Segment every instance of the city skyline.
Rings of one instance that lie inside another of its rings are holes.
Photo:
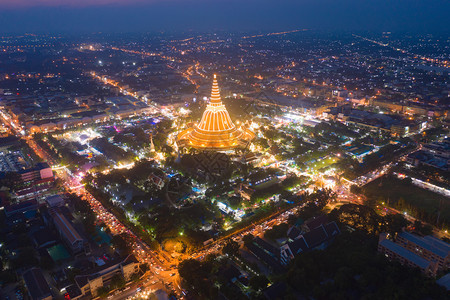
[[[449,1],[263,0],[147,0],[65,0],[0,0],[0,300],[82,300],[99,299],[118,300],[175,299],[185,300],[342,299],[450,299],[450,36]]]

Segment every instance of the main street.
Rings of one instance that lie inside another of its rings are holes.
[[[182,298],[182,290],[179,284],[180,281],[174,261],[162,252],[154,251],[134,233],[124,225],[96,199],[79,183],[79,179],[72,174],[66,167],[55,167],[55,173],[66,183],[64,186],[67,192],[74,192],[84,200],[88,202],[96,215],[99,222],[104,222],[111,231],[112,234],[126,234],[133,249],[133,253],[141,263],[148,263],[150,270],[140,280],[141,283],[149,283],[157,281],[163,287],[167,290],[172,290]],[[231,234],[223,237],[215,241],[201,249],[196,253],[191,254],[190,257],[200,259],[209,254],[216,253],[220,253],[221,249],[229,238],[238,242],[242,242],[242,237],[248,234],[259,235],[274,226],[287,221],[289,215],[297,213],[304,205],[299,203],[299,205],[282,211],[278,211],[263,219]],[[132,285],[122,292],[114,291],[112,293],[115,299],[122,299],[133,296],[138,291],[138,286]],[[53,164],[54,160],[29,137],[27,140],[32,148],[39,156]],[[144,285],[141,292],[144,293],[151,289],[149,285]]]
[[[171,289],[180,295],[181,291],[177,277],[171,275],[177,270],[163,256],[150,249],[150,247],[140,239],[137,235],[127,228],[97,200],[86,190],[84,186],[80,184],[79,178],[75,177],[67,168],[56,166],[52,157],[41,148],[37,144],[30,136],[26,138],[29,145],[35,152],[38,156],[47,161],[52,167],[59,178],[65,183],[64,186],[67,192],[72,193],[74,192],[84,200],[88,202],[96,215],[99,222],[104,222],[114,235],[119,234],[126,234],[133,250],[133,253],[140,263],[148,263],[150,270],[141,280],[143,281],[151,279],[152,281],[156,280],[162,284],[167,289]],[[131,296],[133,289],[130,288],[122,293]],[[114,298],[122,298],[121,293],[115,293]],[[135,287],[133,292],[137,292],[137,287]]]
[[[64,183],[67,192],[74,192],[84,200],[88,202],[100,222],[104,222],[114,235],[124,233],[133,249],[133,253],[141,263],[147,263],[150,269],[141,279],[139,285],[131,284],[122,291],[112,291],[113,299],[123,299],[134,296],[137,292],[145,294],[157,287],[156,283],[160,283],[159,287],[163,288],[168,291],[173,291],[182,298],[182,290],[179,284],[180,280],[176,266],[179,261],[168,257],[163,250],[154,251],[133,232],[119,221],[116,216],[109,211],[96,199],[86,189],[80,182],[80,178],[71,173],[67,168],[56,165],[55,160],[30,137],[24,138],[36,154],[46,160],[54,167],[55,173]],[[186,257],[202,259],[207,255],[220,253],[227,240],[231,239],[241,244],[244,236],[248,234],[259,236],[276,225],[287,222],[290,215],[296,214],[303,208],[304,202],[285,210],[277,211],[256,223],[251,224],[231,234],[222,237]],[[356,179],[351,183],[365,184],[387,173],[395,163],[387,163],[378,169]],[[331,186],[338,195],[338,200],[349,202],[360,203],[360,200],[347,189],[340,189],[335,185]],[[307,172],[300,172],[294,168],[284,165],[287,170],[295,173],[300,176],[307,176],[318,182],[323,182],[324,175]],[[100,78],[106,84],[116,84]]]
[[[116,299],[124,299],[136,297],[139,295],[143,296],[156,289],[162,288],[168,291],[173,290],[179,297],[183,297],[180,281],[176,267],[177,261],[173,260],[165,255],[163,251],[154,251],[133,232],[125,226],[95,198],[79,183],[79,179],[74,176],[67,168],[61,167],[56,170],[56,174],[66,183],[65,187],[68,192],[74,192],[84,200],[89,202],[99,221],[104,222],[109,228],[113,234],[126,234],[127,238],[133,249],[133,253],[141,263],[147,263],[149,266],[149,270],[140,280],[138,284],[129,284],[123,291],[112,291],[109,297]],[[256,223],[253,223],[231,234],[222,237],[204,247],[195,253],[190,254],[189,257],[196,259],[201,259],[210,254],[216,254],[220,253],[227,240],[231,239],[241,244],[244,236],[248,234],[259,236],[276,225],[287,222],[289,216],[298,213],[303,207],[305,203],[300,203],[294,207],[276,212]],[[387,164],[372,172],[362,179],[354,181],[360,183],[367,183],[367,179],[372,180],[386,174],[394,164]],[[338,193],[338,201],[360,203],[361,200],[346,189],[336,190],[336,186],[333,186]],[[53,163],[53,159],[42,149],[29,137],[27,141],[36,154]]]

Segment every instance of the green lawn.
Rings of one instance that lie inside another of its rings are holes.
[[[318,160],[313,163],[309,163],[308,166],[309,167],[316,169],[314,170],[319,170],[327,167],[337,162],[338,162],[339,159],[337,157],[331,156],[319,161]]]

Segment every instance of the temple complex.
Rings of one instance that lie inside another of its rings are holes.
[[[199,123],[190,128],[181,132],[177,137],[177,143],[179,147],[189,147],[200,150],[231,150],[237,148],[245,148],[254,137],[254,133],[244,125],[239,128],[234,125],[226,108],[222,102],[216,76],[214,74],[211,96],[210,100]]]

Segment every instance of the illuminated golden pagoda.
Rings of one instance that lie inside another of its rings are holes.
[[[214,75],[211,96],[210,100],[199,123],[188,129],[180,133],[177,137],[177,144],[181,147],[190,147],[201,150],[230,150],[239,147],[246,147],[250,141],[254,138],[254,133],[245,126],[238,128],[234,125],[226,108],[221,99],[218,85],[216,75]]]

